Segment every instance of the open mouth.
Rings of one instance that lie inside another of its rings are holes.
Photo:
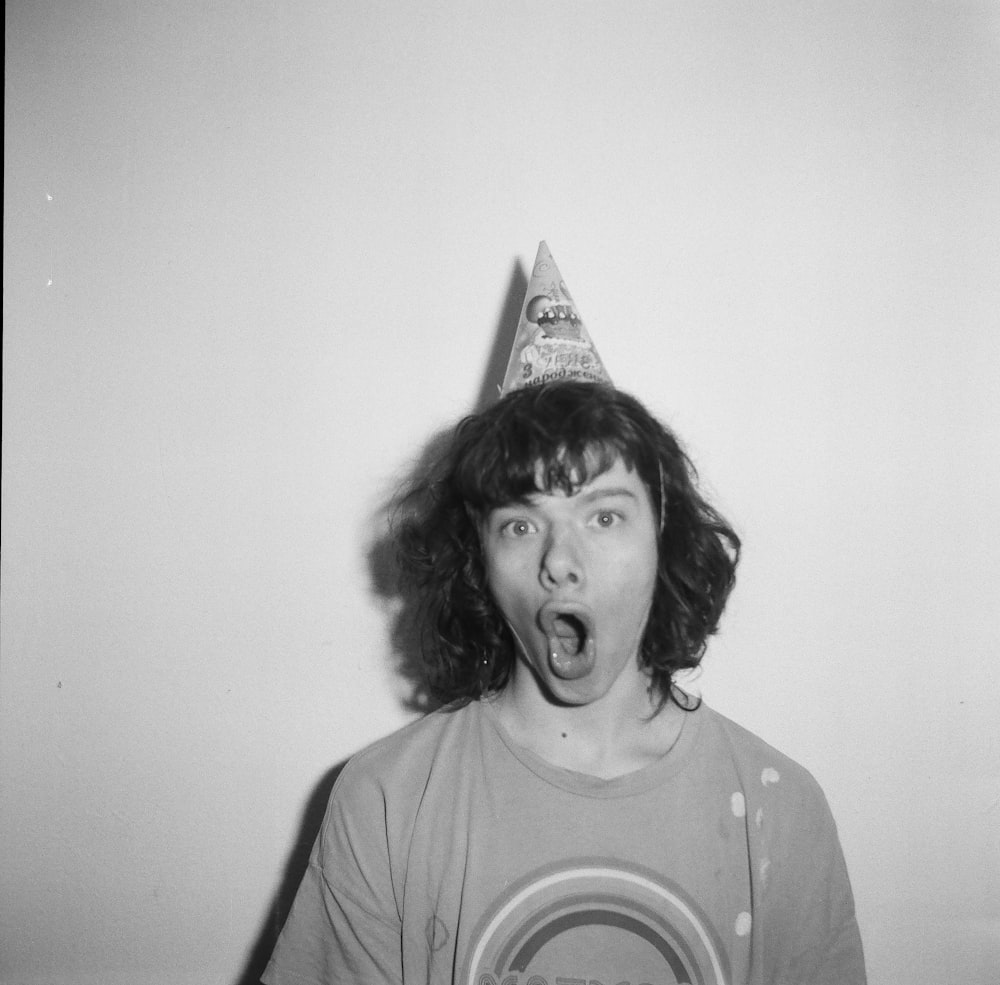
[[[539,622],[547,638],[549,666],[553,673],[565,680],[579,679],[589,673],[596,661],[596,643],[591,618],[587,611],[577,606],[569,608],[552,603],[543,607],[539,615]]]
[[[568,656],[576,656],[583,651],[588,635],[586,624],[578,616],[571,614],[558,614],[551,621],[550,635],[554,637],[564,653]]]

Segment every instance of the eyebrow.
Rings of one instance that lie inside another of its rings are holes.
[[[585,503],[604,498],[626,497],[635,500],[638,498],[632,490],[622,487],[609,487],[592,489],[584,493],[577,494],[580,500]]]
[[[628,498],[634,501],[639,501],[635,492],[625,487],[594,488],[585,492],[577,493],[569,497],[585,504],[604,498]],[[535,492],[512,500],[494,508],[491,512],[520,507],[530,507],[534,505],[533,501],[536,497],[547,495],[539,490]]]

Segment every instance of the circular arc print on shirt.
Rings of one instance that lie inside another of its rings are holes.
[[[610,859],[580,859],[536,871],[512,887],[484,917],[471,940],[461,985],[621,985],[725,985],[729,980],[728,960],[715,929],[694,901],[675,884],[657,874]]]

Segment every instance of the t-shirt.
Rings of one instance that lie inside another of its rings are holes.
[[[263,980],[269,985],[402,982],[406,985],[743,985],[855,985],[866,982],[862,952],[849,882],[834,823],[822,792],[809,773],[753,735],[704,705],[684,716],[678,740],[666,755],[642,770],[606,780],[553,766],[512,741],[486,700],[438,711],[363,750],[346,765],[336,783],[308,868]]]

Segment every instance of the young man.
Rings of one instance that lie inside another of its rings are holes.
[[[739,540],[696,490],[693,469],[673,436],[639,402],[611,387],[570,302],[550,256],[539,251],[552,308],[533,304],[543,320],[571,322],[573,351],[561,362],[537,365],[547,343],[533,330],[529,362],[514,351],[511,371],[521,380],[495,406],[462,422],[437,462],[405,501],[400,534],[402,564],[424,599],[427,684],[448,704],[354,757],[339,776],[307,873],[264,979],[270,985],[345,983],[460,983],[464,985],[672,985],[676,983],[863,984],[865,975],[851,892],[834,825],[822,794],[808,773],[758,739],[682,692],[673,679],[679,671],[697,666],[733,585]],[[567,367],[577,369],[550,383],[529,380]]]

